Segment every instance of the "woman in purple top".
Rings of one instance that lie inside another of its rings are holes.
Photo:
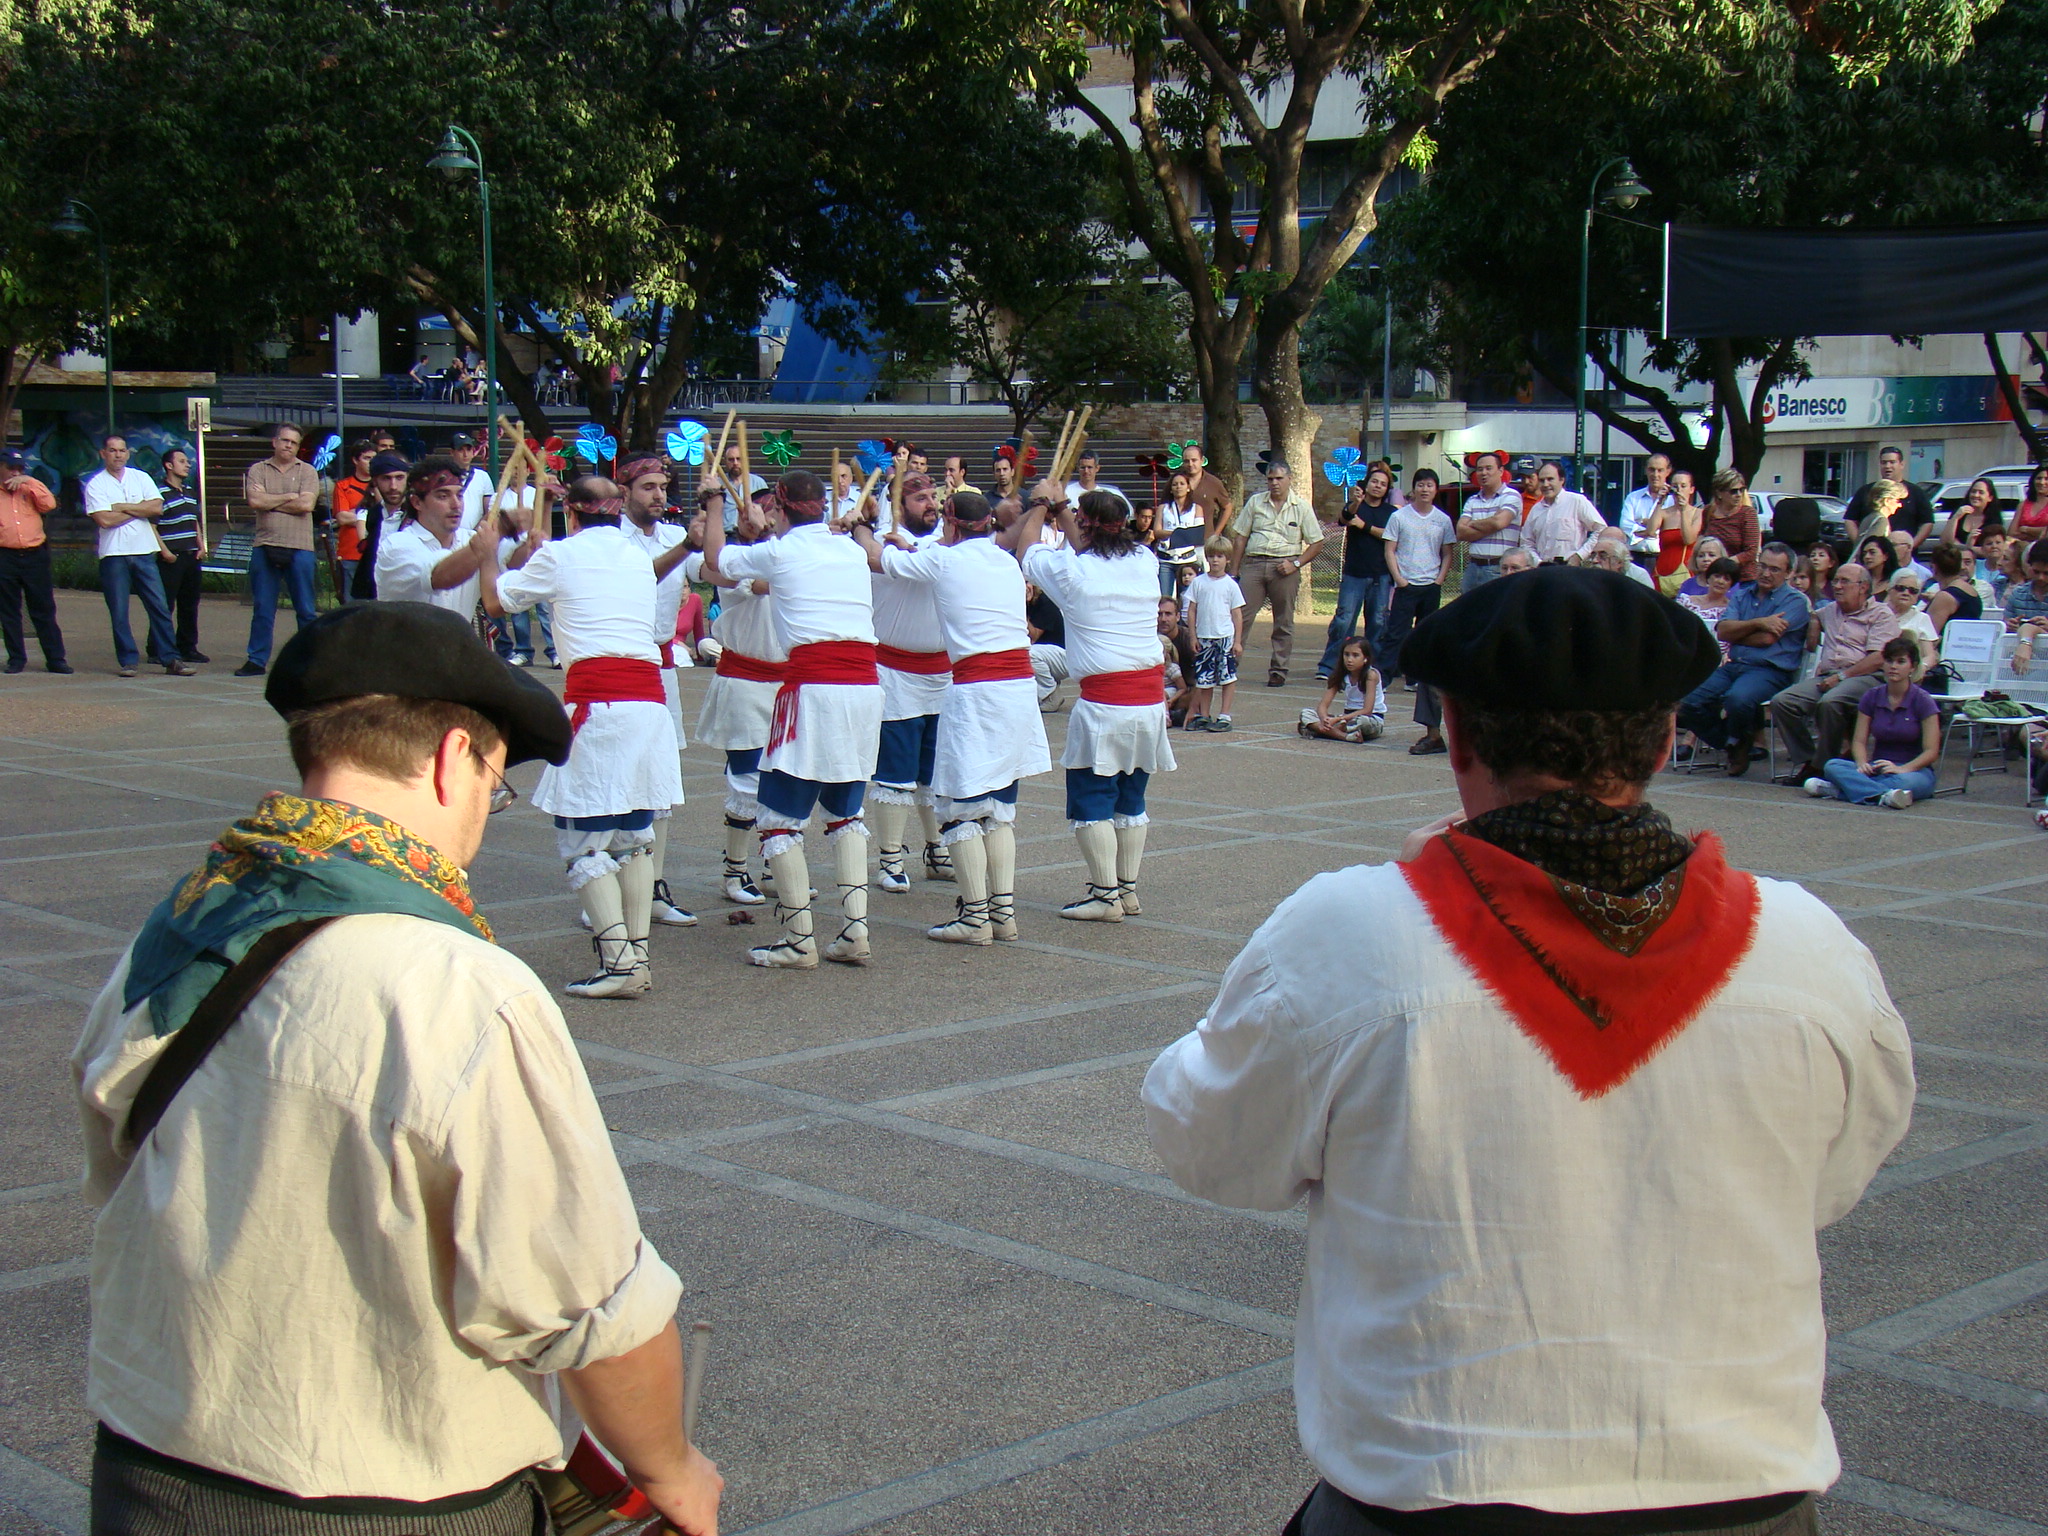
[[[1903,809],[1934,793],[1935,764],[1940,754],[1940,722],[1935,699],[1912,681],[1920,661],[1918,645],[1909,635],[1890,639],[1881,652],[1885,686],[1868,690],[1859,701],[1850,758],[1835,758],[1824,764],[1823,776],[1805,780],[1805,792],[1818,798],[1833,793],[1844,801]]]

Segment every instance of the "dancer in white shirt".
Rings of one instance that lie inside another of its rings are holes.
[[[375,591],[380,600],[425,602],[454,612],[465,620],[473,619],[479,588],[477,575],[487,544],[494,556],[500,529],[473,525],[466,539],[457,536],[462,512],[463,472],[454,459],[434,454],[411,466],[406,488],[403,519],[397,527],[384,527],[379,538],[375,566]]]
[[[1116,923],[1141,911],[1137,888],[1146,834],[1146,791],[1151,773],[1173,770],[1157,617],[1159,595],[1156,558],[1132,537],[1126,503],[1104,492],[1090,492],[1071,510],[1058,487],[1045,480],[1033,492],[1025,514],[999,541],[1018,552],[1026,579],[1056,601],[1064,617],[1067,664],[1080,682],[1080,697],[1072,708],[1062,765],[1067,771],[1067,811],[1089,871],[1086,894],[1061,909],[1062,918]],[[1039,541],[1046,519],[1056,514],[1064,545],[1053,549]]]
[[[656,571],[642,548],[620,528],[622,502],[612,481],[589,476],[572,486],[568,499],[569,539],[545,543],[546,508],[528,533],[522,569],[500,572],[494,538],[484,546],[481,579],[485,610],[497,618],[547,602],[553,609],[557,651],[566,669],[564,701],[572,710],[573,743],[566,765],[545,769],[533,798],[536,807],[554,817],[559,851],[591,929],[600,969],[565,989],[583,998],[638,997],[652,989],[648,944],[655,875],[655,821],[683,799],[676,738],[661,683],[656,628]]]
[[[903,846],[911,809],[915,805],[924,829],[924,866],[927,880],[950,880],[955,877],[950,853],[942,839],[932,788],[941,706],[950,686],[950,664],[931,585],[878,573],[873,576],[874,622],[878,641],[876,658],[884,705],[877,763],[868,814],[877,838],[878,884],[883,891],[902,894],[910,889]],[[929,479],[906,476],[899,527],[918,545],[938,542],[939,512]],[[879,525],[886,501],[872,514]]]
[[[686,746],[673,641],[678,617],[689,583],[682,568],[689,556],[685,527],[661,520],[669,510],[667,462],[651,456],[626,462],[621,468],[619,482],[624,491],[623,533],[648,556],[657,574],[655,632],[661,667],[661,679],[679,750]],[[653,863],[655,879],[651,920],[670,926],[696,926],[697,917],[674,901],[664,874],[670,816],[663,814],[656,818]]]
[[[774,626],[789,655],[761,765],[758,826],[775,885],[782,937],[748,952],[749,963],[766,967],[814,969],[818,962],[802,833],[813,809],[824,809],[827,839],[834,849],[841,918],[839,933],[823,949],[825,959],[862,965],[871,957],[867,918],[867,832],[861,813],[864,790],[876,764],[883,699],[876,673],[872,593],[865,554],[849,539],[833,534],[824,522],[826,489],[816,475],[794,470],[774,487],[774,539],[750,546],[728,546],[721,521],[706,519],[703,571],[711,580],[765,580],[774,595]]]
[[[946,503],[944,539],[918,538],[901,528],[883,546],[864,525],[852,530],[886,581],[920,586],[933,595],[953,683],[942,698],[932,782],[960,890],[955,919],[927,931],[937,941],[976,945],[1018,938],[1014,904],[1016,803],[1021,779],[1050,771],[1051,766],[1033,677],[1024,615],[1025,581],[1014,555],[993,543],[994,514],[978,493],[959,492]]]
[[[775,699],[786,672],[787,650],[775,629],[772,593],[763,579],[734,582],[728,578],[715,583],[722,588],[720,612],[710,627],[720,649],[697,724],[700,743],[724,751],[727,792],[724,809],[726,836],[722,880],[724,898],[740,906],[762,905],[766,898],[750,877],[748,861],[755,844],[761,755],[768,741]],[[769,515],[752,501],[743,501],[730,538],[739,544],[753,545],[768,536]],[[724,526],[724,494],[714,489],[703,493],[704,506],[691,536],[700,543],[709,525]],[[688,556],[683,566],[686,581],[706,580],[702,551]]]

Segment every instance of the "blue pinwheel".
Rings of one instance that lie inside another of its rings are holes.
[[[855,458],[863,473],[872,474],[888,468],[893,462],[893,452],[889,443],[882,439],[866,439],[857,443],[855,447]]]
[[[590,423],[580,429],[574,446],[578,458],[592,462],[615,460],[618,446],[616,438],[606,432],[600,424]]]
[[[333,462],[342,442],[340,434],[330,434],[317,450],[311,462],[317,472],[325,472]]]
[[[693,465],[702,464],[706,458],[708,433],[705,425],[692,421],[682,421],[677,430],[666,434],[666,448],[669,457],[678,462]]]
[[[1323,464],[1323,472],[1331,484],[1343,490],[1364,482],[1370,471],[1369,466],[1362,462],[1362,455],[1358,447],[1342,446],[1334,450],[1333,460]]]

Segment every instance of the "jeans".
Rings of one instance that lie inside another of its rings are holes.
[[[1677,714],[1677,724],[1719,750],[1735,743],[1748,746],[1758,726],[1762,706],[1795,679],[1791,670],[1765,665],[1738,666],[1727,662],[1681,702]]]
[[[489,621],[494,648],[501,657],[519,656],[530,662],[536,656],[532,640],[532,621],[537,618],[541,629],[544,653],[554,655],[551,620],[546,604],[536,604],[532,609]]]
[[[199,556],[196,549],[179,551],[173,561],[161,563],[159,574],[165,589],[166,599],[173,611],[178,655],[189,658],[199,650],[198,619],[202,586]]]
[[[27,660],[22,615],[24,605],[48,666],[65,661],[64,644],[55,609],[51,553],[47,542],[28,549],[0,548],[0,632],[3,636],[8,663]]]
[[[1935,792],[1936,774],[1932,767],[1901,773],[1874,775],[1859,771],[1852,759],[1832,758],[1824,765],[1823,774],[1841,800],[1857,804],[1875,803],[1881,794],[1898,789],[1908,790],[1915,801],[1927,799]]]
[[[103,593],[109,612],[118,666],[124,670],[136,668],[140,657],[129,625],[128,608],[131,592],[142,601],[148,618],[150,648],[156,655],[175,660],[178,654],[170,609],[165,598],[158,569],[159,557],[154,552],[146,555],[125,555],[100,558],[99,564]]]
[[[315,552],[260,545],[251,549],[249,571],[253,608],[247,653],[248,664],[266,667],[272,652],[274,623],[281,587],[288,583],[290,599],[300,628],[310,624],[316,616],[315,591]]]
[[[1437,610],[1441,600],[1442,588],[1439,583],[1411,583],[1394,589],[1383,631],[1381,651],[1377,664],[1383,678],[1390,679],[1398,672],[1401,651],[1409,634],[1417,622]]]
[[[1485,583],[1498,578],[1501,574],[1498,557],[1489,557],[1490,563],[1481,564],[1468,555],[1464,563],[1463,582],[1461,591],[1469,593]]]
[[[1318,674],[1326,677],[1338,675],[1342,646],[1351,636],[1354,623],[1363,616],[1362,633],[1375,658],[1380,648],[1393,585],[1391,576],[1346,576],[1341,577],[1336,614],[1328,630],[1328,642],[1317,667]]]

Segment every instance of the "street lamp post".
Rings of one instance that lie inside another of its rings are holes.
[[[111,268],[102,229],[97,213],[79,199],[66,199],[58,218],[50,226],[52,232],[70,235],[90,234],[94,237],[103,278],[103,360],[105,372],[106,415],[106,434],[116,433],[112,340]]]
[[[497,478],[499,455],[497,423],[498,391],[495,290],[494,285],[490,193],[480,145],[473,135],[459,126],[450,123],[434,156],[427,163],[429,168],[441,171],[452,183],[473,172],[477,181],[481,210],[485,324],[486,410],[485,435],[488,471],[493,481]]]
[[[1588,317],[1591,231],[1598,204],[1603,201],[1626,211],[1651,192],[1637,176],[1627,157],[1618,157],[1603,165],[1592,180],[1583,221],[1577,340],[1575,429],[1573,463],[1574,489],[1581,487],[1584,479],[1583,461],[1585,438],[1586,364],[1588,345]],[[1623,175],[1607,191],[1603,199],[1600,189],[1609,172],[1619,168]]]

